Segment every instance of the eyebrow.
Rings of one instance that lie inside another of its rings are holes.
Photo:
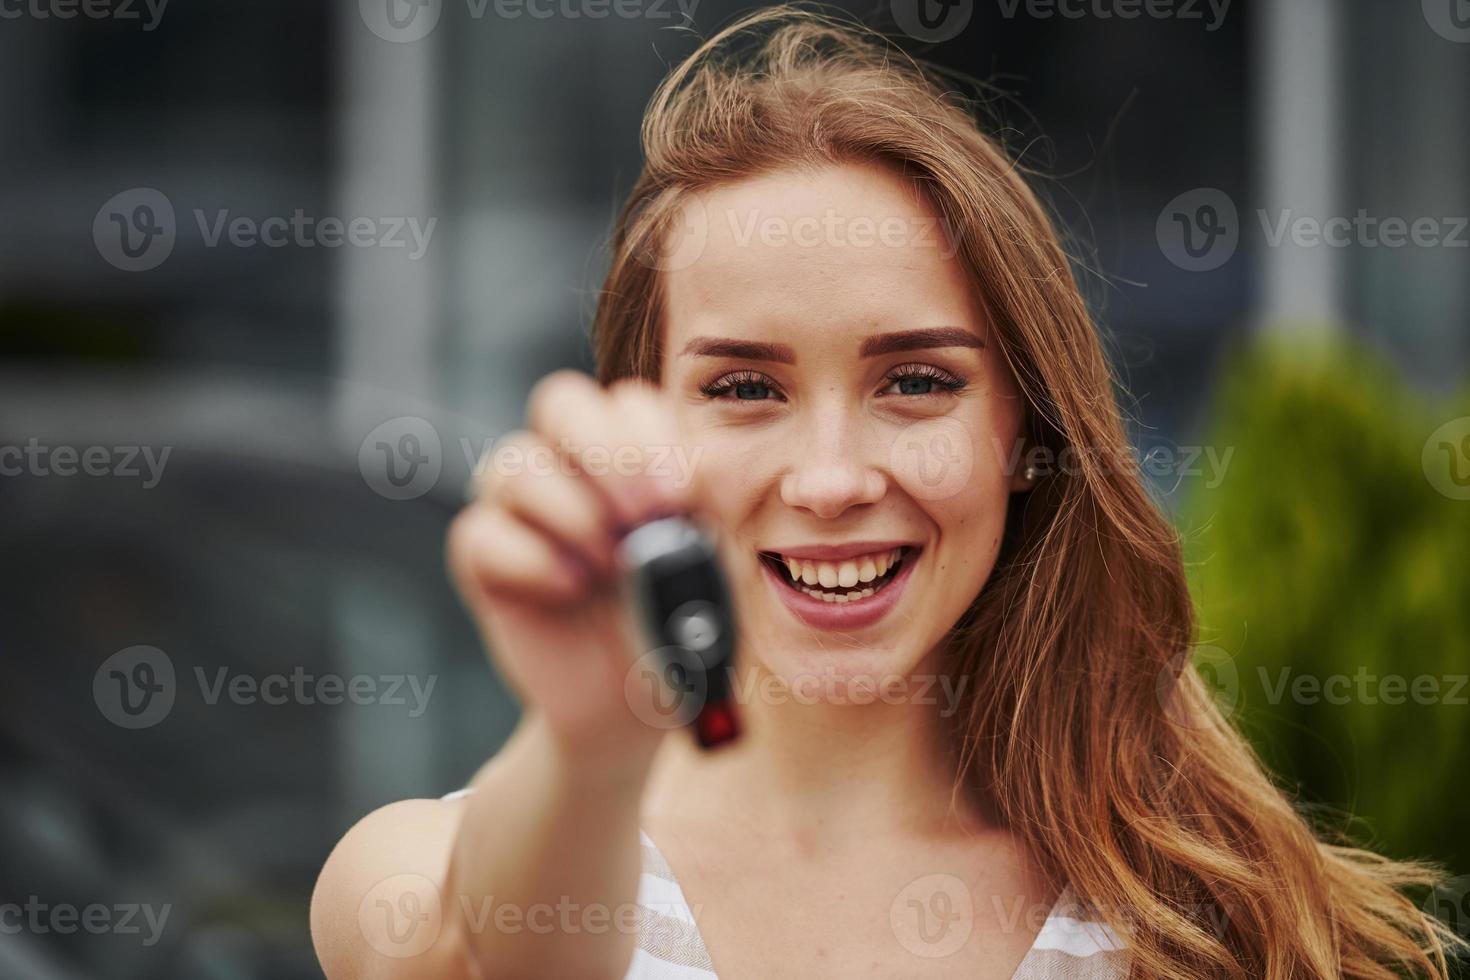
[[[986,345],[980,337],[965,329],[952,327],[939,327],[895,332],[870,336],[864,339],[860,347],[859,357],[866,358],[898,352],[949,347],[965,347],[984,349]],[[790,345],[716,337],[698,336],[689,341],[681,352],[681,356],[721,357],[792,364],[796,362],[795,351]]]
[[[985,342],[979,336],[965,329],[950,327],[909,330],[866,337],[860,348],[860,357],[872,357],[890,353],[946,347],[966,347],[985,349]]]
[[[722,357],[793,364],[797,361],[794,350],[789,345],[702,336],[692,339],[684,348],[680,355]]]

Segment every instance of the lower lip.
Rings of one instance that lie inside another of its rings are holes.
[[[861,630],[875,625],[896,605],[919,557],[917,553],[905,557],[898,573],[880,590],[873,595],[864,599],[842,603],[819,600],[792,588],[781,579],[778,572],[765,560],[759,561],[772,587],[791,613],[808,626],[823,630],[846,631]]]

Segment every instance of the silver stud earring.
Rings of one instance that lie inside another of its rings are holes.
[[[1035,482],[1039,476],[1039,470],[1033,465],[1027,465],[1023,471],[1023,478],[1028,482]]]

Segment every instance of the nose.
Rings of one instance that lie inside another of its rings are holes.
[[[886,492],[888,481],[881,470],[869,462],[860,421],[845,411],[827,411],[813,421],[806,437],[797,440],[788,448],[795,454],[795,462],[780,482],[781,499],[788,506],[806,511],[819,519],[837,518],[851,508],[880,501]]]

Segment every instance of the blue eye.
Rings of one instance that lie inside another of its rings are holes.
[[[935,383],[933,379],[916,376],[901,377],[897,382],[899,393],[907,395],[921,395],[931,393]]]
[[[968,386],[965,380],[932,365],[924,364],[909,364],[894,368],[884,377],[887,385],[880,394],[894,394],[920,397],[957,392]],[[891,393],[889,388],[897,388]]]
[[[722,399],[742,401],[784,400],[773,382],[765,376],[751,371],[740,371],[725,375],[708,384],[701,386],[701,393],[712,399]]]

